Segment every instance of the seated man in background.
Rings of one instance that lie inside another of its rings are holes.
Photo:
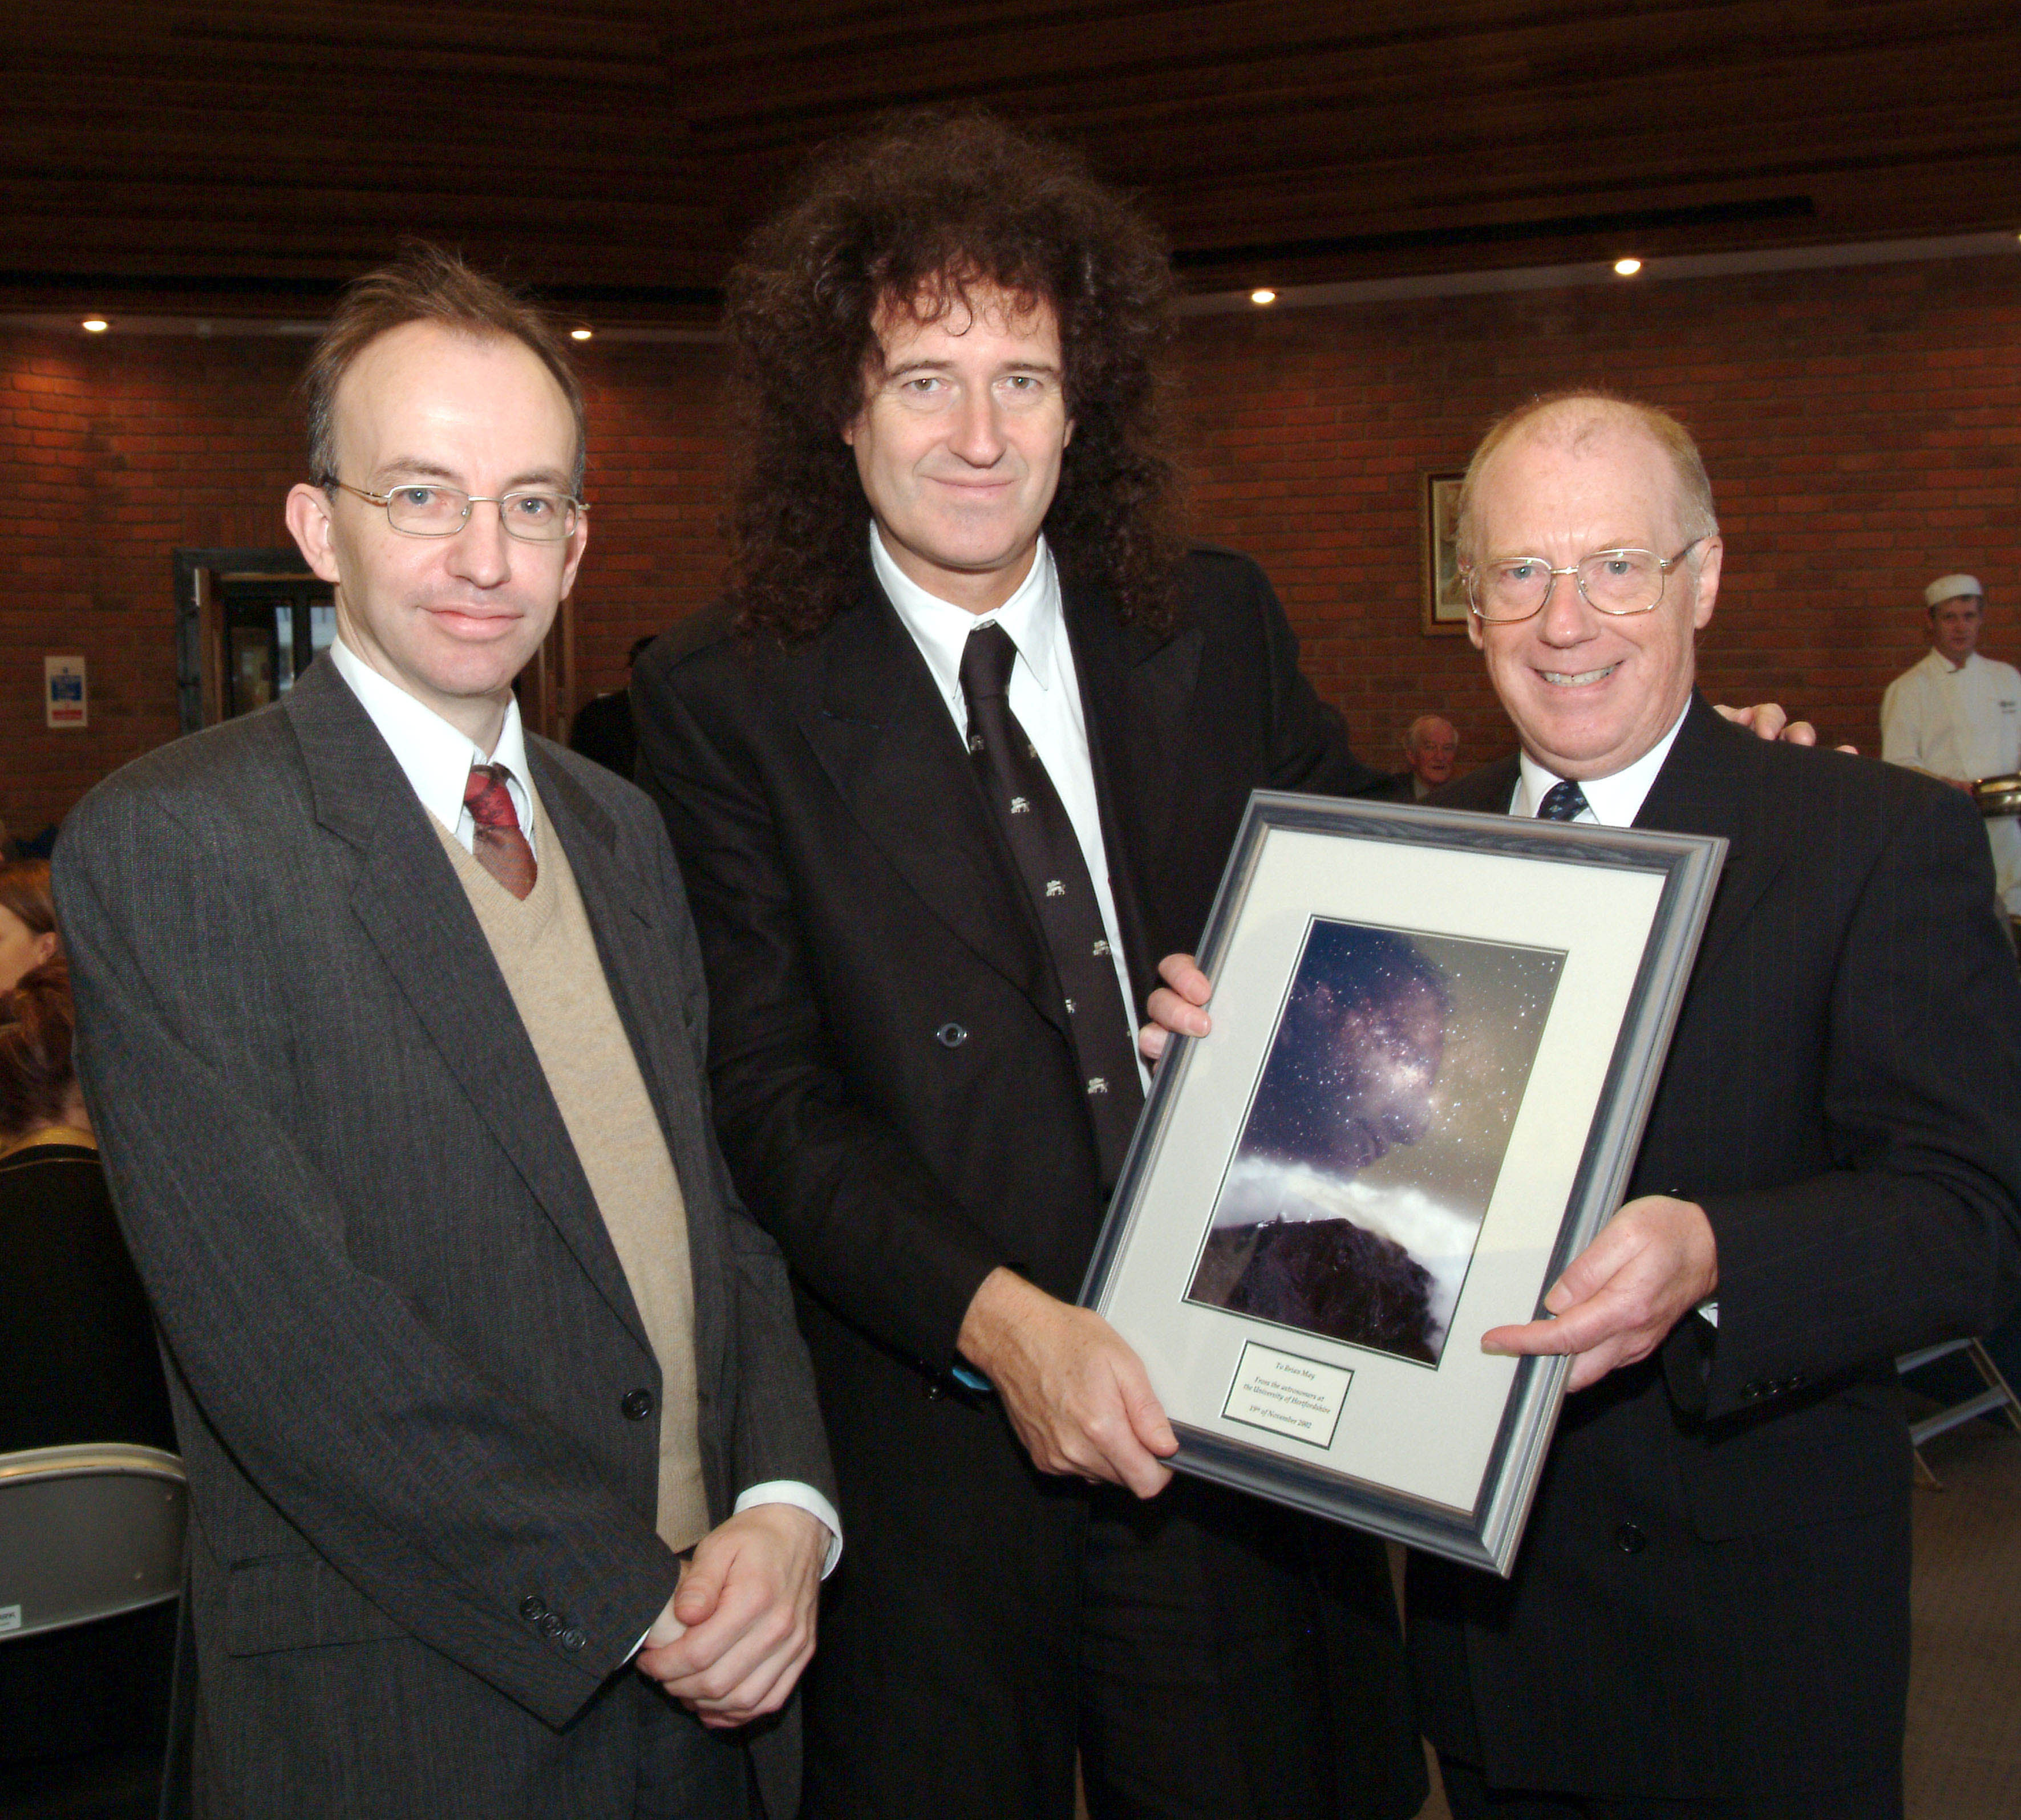
[[[1368,794],[1404,802],[1420,801],[1452,780],[1459,739],[1453,723],[1440,714],[1428,712],[1415,717],[1401,737],[1406,768],[1392,776],[1388,789]]]
[[[1976,649],[1983,625],[1984,594],[1977,577],[1961,573],[1939,577],[1925,590],[1933,647],[1915,665],[1892,682],[1882,697],[1883,759],[1921,770],[1967,791],[1975,780],[2021,771],[2021,671],[1980,655]],[[2007,816],[1987,817],[1984,824],[1994,858],[1997,887],[2009,913],[2021,915],[2021,821]]]
[[[1910,1451],[1892,1359],[1903,1349],[1994,1326],[2021,1283],[2021,987],[1992,908],[1986,850],[1968,805],[1913,773],[1840,754],[1762,743],[1723,724],[1694,690],[1695,636],[1713,613],[1723,549],[1702,462],[1683,428],[1663,413],[1590,393],[1536,402],[1491,429],[1469,468],[1458,520],[1475,641],[1523,748],[1440,795],[1442,806],[1724,835],[1732,844],[1623,1207],[1545,1298],[1553,1318],[1484,1334],[1490,1352],[1573,1353],[1568,1396],[1511,1579],[1414,1556],[1407,1588],[1409,1639],[1420,1698],[1457,1819],[1885,1820],[1899,1814],[1908,1653]],[[1202,1034],[1205,982],[1184,956],[1171,956],[1153,1013],[1167,1028]]]

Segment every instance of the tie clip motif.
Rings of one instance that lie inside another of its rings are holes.
[[[1087,1090],[1091,1095],[1105,1095],[1109,1090],[1105,1077],[1092,1077],[1087,1083]]]
[[[1029,800],[1022,796],[1014,796],[1009,802],[1009,814],[1014,815],[1030,813]]]
[[[1046,895],[1048,898],[1062,897],[1065,894],[1065,887],[1063,882],[1058,879],[1047,880],[1046,886]]]
[[[1094,956],[1099,957],[1109,956],[1110,951],[1109,945],[1106,940],[1098,938],[1093,945],[1091,952]]]

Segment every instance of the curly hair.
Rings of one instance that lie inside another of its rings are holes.
[[[1022,306],[1050,305],[1059,324],[1066,407],[1075,427],[1043,529],[1065,584],[1108,589],[1122,617],[1160,629],[1169,623],[1179,541],[1177,470],[1164,449],[1159,356],[1168,337],[1171,278],[1165,247],[1141,215],[1095,181],[1076,155],[974,110],[923,109],[898,115],[815,161],[796,199],[754,235],[727,283],[725,320],[733,351],[732,387],[744,436],[731,515],[734,588],[741,627],[794,641],[811,637],[858,596],[869,509],[843,431],[863,410],[866,379],[880,363],[879,315],[899,309],[928,324],[967,303],[970,289],[995,289]]]

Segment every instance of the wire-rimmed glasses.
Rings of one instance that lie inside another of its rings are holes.
[[[1513,623],[1531,618],[1543,609],[1557,577],[1572,576],[1581,595],[1596,612],[1619,617],[1651,612],[1661,602],[1669,572],[1706,537],[1698,537],[1667,559],[1648,549],[1620,548],[1590,552],[1571,567],[1553,567],[1541,555],[1495,557],[1466,573],[1469,610],[1484,624]]]
[[[493,503],[499,506],[501,525],[508,535],[526,543],[551,544],[566,541],[588,508],[586,503],[565,494],[544,490],[517,490],[502,496],[472,496],[458,489],[430,482],[403,482],[381,495],[330,477],[325,482],[385,510],[391,529],[403,535],[427,538],[452,537],[463,529],[475,503]]]

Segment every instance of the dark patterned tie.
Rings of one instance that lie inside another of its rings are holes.
[[[474,820],[473,856],[496,880],[516,898],[524,900],[533,886],[537,870],[532,850],[519,824],[506,781],[510,774],[505,766],[494,763],[472,766],[466,782],[464,800]]]
[[[1000,624],[972,630],[961,657],[960,678],[969,715],[969,748],[980,779],[1011,846],[1054,963],[1096,1138],[1105,1188],[1114,1185],[1143,1100],[1132,1041],[1134,1026],[1121,990],[1098,903],[1073,825],[1032,744],[1009,708],[1007,693],[1017,647]]]
[[[1561,780],[1546,792],[1537,811],[1536,818],[1564,822],[1571,822],[1587,810],[1589,806],[1579,783]]]

